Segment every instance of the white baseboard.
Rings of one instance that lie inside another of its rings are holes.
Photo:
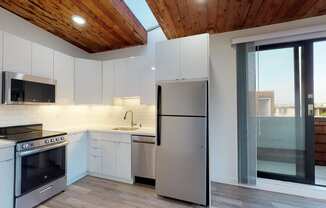
[[[238,183],[238,179],[230,177],[231,178],[212,178],[211,181],[214,182],[226,184],[233,185],[239,185]]]
[[[319,199],[326,200],[326,187],[317,186],[297,183],[281,181],[268,179],[258,178],[257,180],[257,184],[255,185],[246,185],[240,184],[239,185],[238,180],[230,178],[214,178],[216,179],[211,179],[211,181],[224,184],[233,185],[250,188],[267,191],[270,191],[279,193],[299,196],[304,197]]]
[[[68,186],[72,184],[85,177],[89,174],[86,173],[88,172],[84,173],[80,175],[79,176],[72,179],[67,179],[67,184]]]
[[[133,179],[124,179],[111,176],[101,174],[90,172],[88,172],[88,175],[96,177],[110,180],[124,183],[132,184],[134,183]]]
[[[294,195],[311,198],[326,200],[326,187],[296,183],[267,179],[258,178],[256,186],[252,187],[258,189],[263,190],[270,191],[287,194]]]

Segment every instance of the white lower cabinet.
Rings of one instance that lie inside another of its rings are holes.
[[[76,134],[72,134],[68,135],[69,143],[67,147],[67,184],[69,185],[75,182],[83,177],[87,175],[87,138],[85,133],[80,133]]]
[[[117,152],[116,159],[117,163],[116,168],[116,175],[121,178],[129,180],[131,180],[132,177],[131,172],[131,144],[129,143],[123,143],[121,142],[116,144],[116,148]]]
[[[95,176],[108,179],[115,180],[128,183],[133,183],[131,171],[131,136],[127,134],[103,133],[97,133],[91,132],[89,135],[89,153],[88,160],[89,164],[88,168],[89,174]]]
[[[14,194],[14,148],[12,147],[10,148],[0,149],[0,207],[3,208],[13,208]]]
[[[116,142],[108,141],[106,141],[105,138],[102,142],[102,149],[103,147],[102,156],[102,173],[103,175],[115,177],[117,174],[116,170],[117,164],[117,157],[116,152],[117,154],[116,148],[117,144]]]

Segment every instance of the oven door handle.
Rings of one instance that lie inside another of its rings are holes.
[[[38,153],[43,152],[49,150],[50,150],[64,146],[65,146],[70,142],[65,142],[57,144],[44,147],[30,150],[29,151],[17,152],[17,156],[22,157]]]

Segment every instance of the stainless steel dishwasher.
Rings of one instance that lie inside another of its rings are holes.
[[[133,173],[134,177],[139,177],[147,179],[155,179],[155,152],[156,144],[155,137],[151,136],[145,136],[133,135],[132,138],[132,161]]]

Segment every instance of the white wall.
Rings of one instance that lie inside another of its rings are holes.
[[[211,87],[210,91],[211,95],[210,110],[210,122],[211,168],[211,177],[213,181],[228,183],[237,183],[237,164],[238,160],[237,149],[237,105],[236,82],[236,55],[235,50],[231,45],[231,40],[234,38],[261,34],[298,28],[303,27],[307,27],[315,25],[326,24],[326,16],[320,16],[291,22],[267,26],[244,30],[212,35],[210,36],[211,74]]]
[[[88,57],[89,55],[87,52],[52,34],[32,24],[20,17],[0,7],[0,31],[4,31],[25,39],[34,42],[38,43],[42,45],[64,53],[76,57]]]

